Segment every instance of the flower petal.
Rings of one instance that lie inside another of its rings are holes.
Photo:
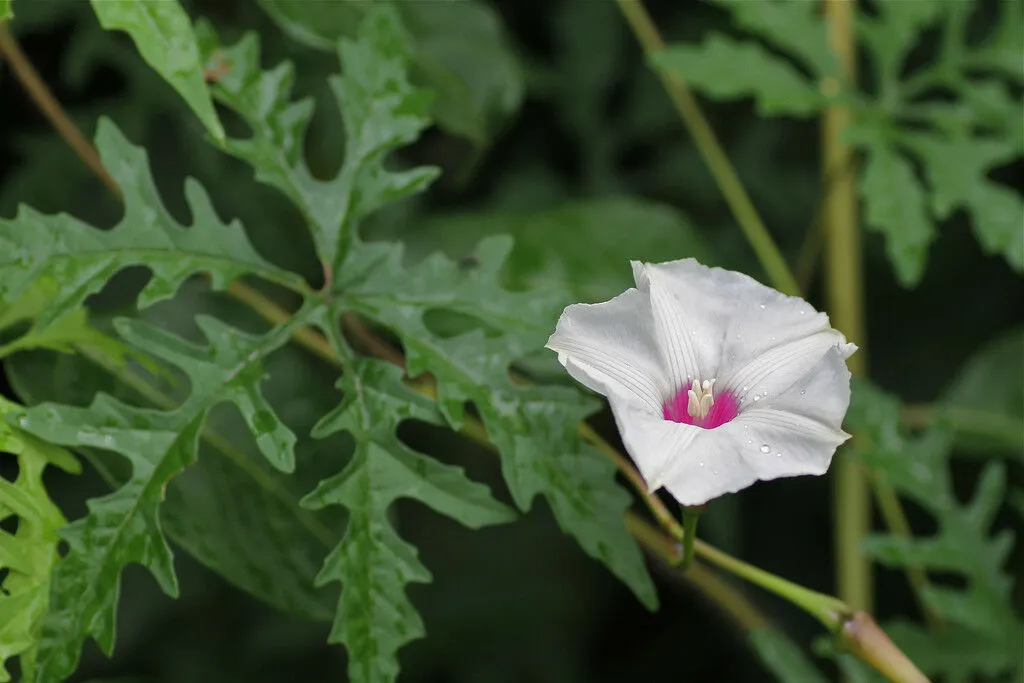
[[[610,398],[616,394],[660,417],[664,398],[668,395],[654,334],[650,305],[646,294],[631,289],[608,301],[596,304],[573,304],[564,310],[546,346],[558,353],[559,360],[574,378],[589,388]]]
[[[775,346],[750,359],[746,364],[733,369],[720,378],[721,385],[740,400],[740,412],[757,407],[758,401],[765,405],[778,397],[810,374],[820,363],[827,353],[834,349],[845,359],[857,349],[855,345],[847,344],[842,334],[829,328],[822,331]]]
[[[800,380],[776,397],[771,397],[757,408],[746,411],[753,414],[763,408],[781,410],[807,417],[835,429],[840,429],[850,401],[850,383],[851,375],[845,361],[848,356],[847,349],[839,345],[829,349],[815,366]]]
[[[655,415],[628,403],[611,399],[610,404],[624,445],[651,492],[662,487],[665,475],[680,455],[686,453],[693,442],[701,433],[707,431],[692,425],[664,420],[660,415]]]
[[[820,475],[826,471],[837,448],[849,436],[839,429],[850,398],[849,375],[843,348],[833,346],[803,378],[766,405],[745,411],[729,423],[711,430],[663,420],[627,404],[613,400],[611,404],[625,446],[651,490],[664,486],[682,505],[698,505],[725,494],[741,490],[757,481],[802,475]]]
[[[718,365],[723,336],[731,313],[731,306],[723,306],[715,283],[709,277],[710,269],[700,265],[692,259],[658,264],[632,262],[635,280],[639,290],[649,294],[658,344],[673,392],[697,379],[704,380],[713,378]]]

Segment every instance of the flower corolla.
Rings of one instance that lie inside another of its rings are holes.
[[[625,447],[652,492],[664,486],[682,505],[694,506],[762,480],[825,473],[838,446],[850,437],[840,427],[850,400],[850,374],[844,361],[858,348],[829,326],[828,317],[799,298],[784,295],[740,273],[703,266],[692,258],[659,264],[632,262],[636,287],[604,303],[570,305],[564,310],[547,344],[573,378],[608,399]]]

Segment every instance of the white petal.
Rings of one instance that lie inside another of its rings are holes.
[[[856,347],[845,342],[845,338],[837,331],[827,328],[809,336],[793,340],[769,349],[749,360],[746,364],[726,371],[720,379],[721,386],[739,398],[741,412],[773,400],[805,378],[816,368],[827,353],[834,349],[848,356]]]
[[[655,339],[649,301],[646,294],[631,289],[608,301],[597,304],[573,304],[564,310],[546,346],[558,353],[559,360],[573,377],[589,388],[610,398],[618,395],[660,417],[663,400],[668,396]]]
[[[836,346],[828,350],[816,366],[809,371],[805,376],[786,391],[745,412],[756,413],[762,408],[781,410],[805,416],[837,430],[840,429],[850,401],[850,382],[851,374],[844,361],[849,354],[845,347]]]
[[[725,494],[741,490],[757,481],[801,475],[820,475],[826,471],[837,448],[849,436],[839,429],[850,398],[850,374],[845,364],[845,350],[840,347],[832,347],[805,377],[766,405],[744,411],[731,422],[711,430],[663,420],[623,403],[611,402],[624,444],[651,490],[664,486],[682,505],[698,505]]]
[[[768,408],[741,413],[736,419],[715,431],[724,430],[742,443],[739,455],[751,481],[803,475],[821,475],[827,470],[837,447],[850,437],[845,432],[806,416],[786,411]]]
[[[658,345],[674,392],[695,379],[705,380],[715,377],[725,330],[731,314],[730,306],[723,306],[717,285],[709,276],[711,270],[690,259],[660,264],[632,263],[636,284],[640,291],[649,293]]]
[[[694,439],[702,432],[707,431],[695,426],[664,420],[660,415],[656,415],[625,402],[613,400],[609,401],[624,445],[647,484],[649,491],[655,491],[663,485],[664,477],[681,453],[686,453]]]

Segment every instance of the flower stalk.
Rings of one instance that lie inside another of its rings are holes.
[[[683,547],[684,552],[681,569],[686,572],[692,566],[694,557],[694,542],[696,538],[698,523],[701,516],[706,506],[703,505],[699,506],[684,506],[682,510],[684,530]]]

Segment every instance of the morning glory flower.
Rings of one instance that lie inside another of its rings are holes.
[[[763,480],[826,472],[836,448],[849,437],[840,427],[850,399],[850,374],[844,361],[858,348],[829,326],[828,318],[800,298],[785,296],[740,273],[704,266],[692,259],[656,264],[632,262],[636,286],[607,302],[567,306],[547,344],[572,377],[608,399],[625,446],[652,492],[664,486],[682,505],[695,506]]]

